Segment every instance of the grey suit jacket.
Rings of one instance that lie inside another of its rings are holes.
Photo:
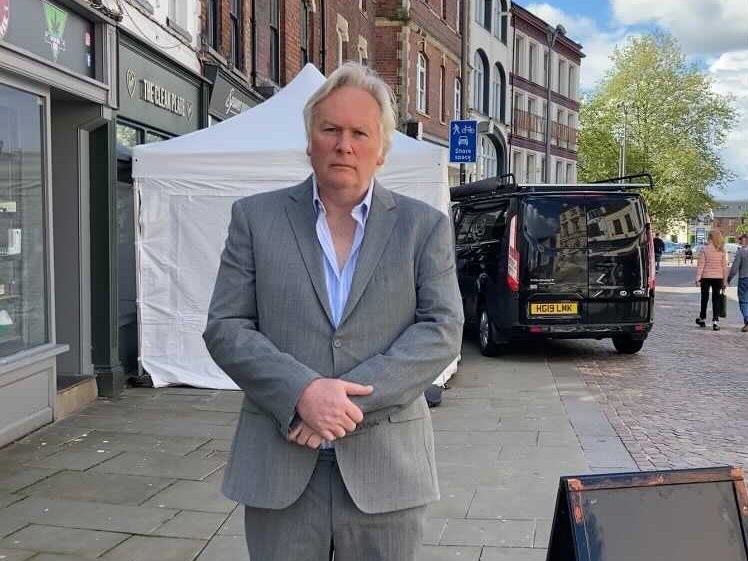
[[[353,433],[334,442],[339,467],[349,493],[361,511],[372,513],[388,512],[422,505],[439,498],[431,420],[422,392],[460,352],[463,315],[456,278],[451,226],[446,216],[422,202],[390,192],[375,182],[365,233],[347,303],[337,330],[331,321],[320,246],[316,236],[311,177],[294,187],[248,197],[235,202],[203,338],[213,359],[246,394],[222,489],[229,498],[253,507],[281,509],[291,505],[303,492],[314,470],[318,451],[287,442],[286,437],[301,392],[317,377],[334,377],[375,387],[371,396],[353,398],[366,417]]]

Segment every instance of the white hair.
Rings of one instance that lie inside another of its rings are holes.
[[[397,121],[397,113],[395,97],[391,89],[375,71],[368,67],[356,62],[349,61],[336,69],[323,84],[307,101],[303,111],[307,142],[310,140],[312,123],[316,106],[338,88],[347,87],[359,88],[369,93],[378,103],[380,110],[380,131],[382,139],[382,156],[386,155],[390,148]]]

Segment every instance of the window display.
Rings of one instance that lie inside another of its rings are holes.
[[[44,186],[44,102],[40,96],[0,84],[0,358],[48,342],[48,318]]]

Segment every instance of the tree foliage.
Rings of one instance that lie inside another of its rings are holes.
[[[736,232],[739,234],[748,234],[748,211],[747,211],[742,215],[742,219],[741,222],[736,228]]]
[[[644,192],[655,227],[661,231],[667,231],[678,221],[690,218],[710,209],[715,204],[708,191],[709,187],[722,188],[733,176],[721,159],[718,152],[736,121],[737,113],[731,97],[718,94],[708,76],[686,60],[676,40],[667,34],[659,32],[627,40],[626,44],[616,48],[611,56],[611,67],[589,97],[583,101],[580,111],[579,158],[579,176],[584,182],[618,175],[619,149],[623,133],[625,110],[627,114],[626,173],[650,172],[657,188]]]

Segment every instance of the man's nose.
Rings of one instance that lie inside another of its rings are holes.
[[[347,131],[343,131],[338,135],[337,145],[336,147],[338,151],[345,153],[350,153],[352,150],[351,135]]]

